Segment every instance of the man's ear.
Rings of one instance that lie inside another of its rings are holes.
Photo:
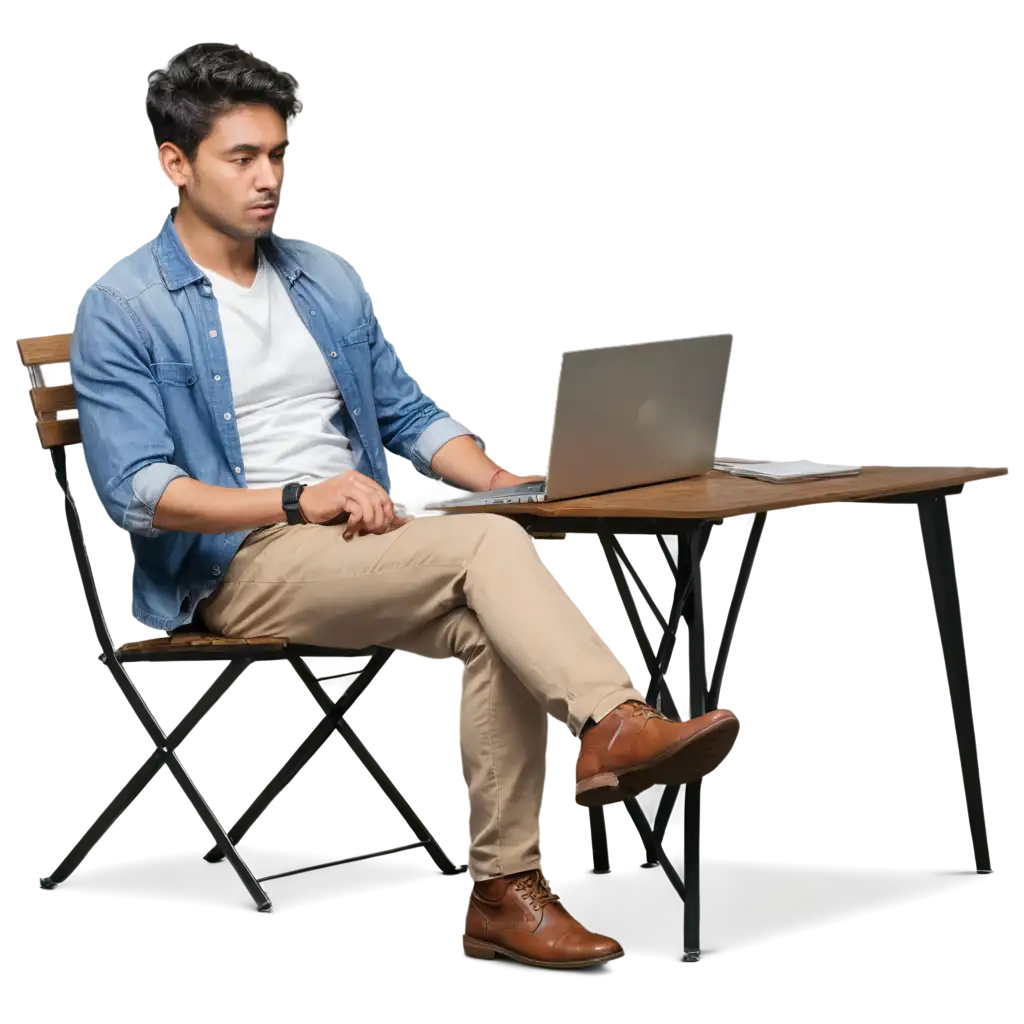
[[[193,170],[184,153],[178,146],[170,142],[163,142],[158,149],[158,158],[164,172],[175,187],[183,188],[192,181],[194,175]]]

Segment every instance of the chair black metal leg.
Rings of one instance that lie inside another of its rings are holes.
[[[357,696],[359,691],[370,684],[390,661],[390,653],[384,658],[379,659],[363,673],[344,699],[334,706],[309,673],[300,667],[300,674],[307,688],[321,698],[329,709],[337,728],[343,729],[342,735],[346,750],[365,765],[368,776],[373,780],[381,794],[402,821],[408,825],[411,843],[443,874],[465,874],[466,865],[446,854],[425,825],[420,821],[412,807],[398,795],[398,791],[361,743],[340,722],[340,717]]]
[[[122,666],[115,663],[108,665],[150,735],[156,738],[158,747],[120,792],[56,871],[40,882],[43,888],[51,889],[69,876],[99,839],[155,775],[165,762],[236,871],[260,911],[270,911],[271,902],[247,866],[237,853],[210,809],[183,768],[174,751],[197,723],[250,663],[249,659],[239,659],[230,663],[176,728],[166,738],[142,701]]]
[[[121,663],[128,655],[116,650],[105,624],[83,538],[79,517],[68,486],[66,459],[63,444],[51,448],[55,474],[64,495],[67,522],[88,605],[102,653],[101,658],[157,748],[123,788],[53,874],[39,880],[43,888],[51,889],[68,877],[97,842],[161,768],[165,762],[215,840],[218,855],[229,860],[261,912],[271,910],[271,902],[210,809],[174,753],[174,749],[251,661],[248,657],[232,660],[204,696],[170,735],[166,736]],[[359,695],[393,651],[378,647],[370,663],[340,701],[336,720],[333,706],[311,672],[313,694],[326,701],[324,736],[308,738],[307,745],[264,791],[259,802],[250,811],[253,822],[270,801],[311,756],[311,752],[338,724],[348,705]],[[440,868],[449,873],[458,872],[350,730],[340,731],[424,842],[331,863],[344,863],[425,845]],[[279,877],[329,865],[318,865],[269,877]],[[293,653],[289,659],[295,666],[297,659]],[[133,655],[132,660],[143,660],[142,655]]]
[[[237,844],[280,792],[291,782],[301,769],[323,745],[333,732],[338,721],[329,713],[325,718],[320,721],[295,752],[230,829],[227,834],[231,842]],[[204,859],[211,863],[218,863],[225,856],[219,846],[215,846],[204,855]],[[343,711],[336,713],[339,720]]]
[[[43,889],[51,889],[68,878],[96,843],[142,791],[163,765],[165,755],[158,749],[147,760],[117,795],[55,871],[39,881]]]
[[[655,864],[660,863],[667,877],[679,895],[681,899],[686,900],[686,889],[683,881],[679,877],[674,867],[662,848],[660,842],[653,833],[642,809],[634,798],[628,798],[623,802]]]
[[[467,865],[455,866],[401,794],[358,738],[343,718],[338,724],[337,728],[358,758],[399,812],[420,841],[439,869],[446,875],[460,874],[467,870]]]
[[[268,912],[273,908],[270,899],[239,854],[209,807],[198,791],[174,753],[170,751],[167,756],[167,763],[170,770],[239,877],[261,912]]]

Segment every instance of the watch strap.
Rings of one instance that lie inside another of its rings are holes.
[[[299,499],[306,485],[295,482],[289,482],[284,487],[282,493],[282,507],[286,515],[287,522],[292,525],[302,524],[307,522],[302,513],[299,503]]]

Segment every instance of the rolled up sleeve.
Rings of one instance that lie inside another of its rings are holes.
[[[189,475],[180,467],[167,462],[155,462],[148,464],[136,472],[131,481],[132,494],[124,515],[123,524],[129,531],[145,536],[156,536],[167,531],[153,526],[156,507],[165,489],[172,480]]]
[[[72,336],[70,365],[86,463],[102,504],[115,523],[134,534],[152,538],[167,531],[153,526],[154,511],[168,483],[188,473],[173,463],[174,449],[158,387],[151,373],[143,329],[126,301],[108,288],[95,285],[88,290],[79,307]]]
[[[411,449],[411,460],[420,472],[435,479],[440,479],[442,475],[431,468],[431,461],[438,450],[455,437],[463,435],[470,435],[478,446],[485,452],[486,448],[484,440],[458,421],[444,414],[442,417],[430,423],[413,443]]]

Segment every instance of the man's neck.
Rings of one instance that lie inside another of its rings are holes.
[[[247,287],[253,283],[257,267],[255,239],[234,239],[217,230],[197,215],[188,203],[180,203],[177,209],[172,222],[189,257],[198,265]]]

